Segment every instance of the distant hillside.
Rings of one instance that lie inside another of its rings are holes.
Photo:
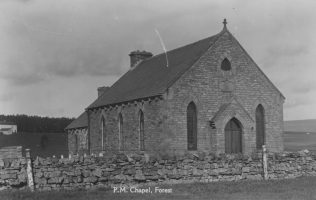
[[[284,131],[293,132],[316,132],[316,119],[309,119],[307,120],[300,120],[284,121]]]
[[[0,115],[0,121],[4,121],[16,123],[17,125],[18,132],[46,132],[51,133],[58,132],[56,133],[63,132],[64,132],[65,127],[69,124],[75,119],[71,118],[67,118],[63,117],[59,118],[48,117],[34,116],[23,115],[25,114],[21,115]]]

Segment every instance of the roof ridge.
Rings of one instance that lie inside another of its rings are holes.
[[[178,50],[194,44],[201,42],[201,41],[209,39],[218,35],[221,34],[221,33],[223,30],[221,32],[216,34],[212,36],[207,37],[194,42],[192,42],[183,46],[180,46],[176,48],[169,50],[165,52],[162,52],[156,55],[154,55],[151,57],[141,61],[142,62],[140,62],[134,67],[131,68],[126,72],[134,70],[136,68],[142,64],[148,61],[150,61],[150,60],[160,56],[164,56],[162,55],[167,54],[170,52]]]
[[[190,43],[183,46],[180,46],[176,48],[166,51],[168,52],[163,52],[153,56],[147,59],[143,60],[143,62],[139,63],[139,65],[156,57],[161,56],[167,53],[181,49],[186,47],[200,42],[204,40],[206,40],[219,35],[223,32],[222,31],[214,35],[201,39],[195,42]]]
[[[189,69],[211,48],[224,32],[222,31],[214,35],[190,43],[156,55],[141,62],[131,70],[129,70],[122,75],[108,90],[108,91],[97,99],[86,108],[87,110],[108,105],[116,104],[122,102],[127,102],[135,99],[139,99],[151,96],[161,95],[184,73]],[[167,62],[170,63],[168,67],[164,66]],[[167,54],[168,58],[164,58],[165,54]]]

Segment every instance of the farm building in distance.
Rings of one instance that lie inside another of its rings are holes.
[[[130,54],[131,63],[130,70],[109,88],[99,88],[99,96],[86,110],[83,114],[67,127],[69,135],[69,153],[76,153],[87,150],[91,153],[127,151],[142,151],[150,153],[182,154],[188,151],[204,151],[216,153],[238,153],[249,154],[258,150],[265,144],[270,152],[278,152],[283,150],[283,105],[285,98],[261,70],[232,34],[228,30],[224,19],[224,26],[222,31],[215,35],[188,45],[154,56],[150,52],[140,51],[135,51]]]
[[[4,135],[10,135],[14,133],[17,133],[17,124],[13,122],[1,121],[0,122],[0,133]]]

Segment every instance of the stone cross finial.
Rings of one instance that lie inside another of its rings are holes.
[[[226,29],[227,22],[226,17],[223,22],[224,26],[224,29]]]

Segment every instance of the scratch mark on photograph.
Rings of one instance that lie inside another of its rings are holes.
[[[167,51],[166,47],[158,30],[155,28],[155,31],[157,35],[158,36],[162,47],[166,57],[166,67],[170,66],[169,65],[169,61],[168,58]]]

